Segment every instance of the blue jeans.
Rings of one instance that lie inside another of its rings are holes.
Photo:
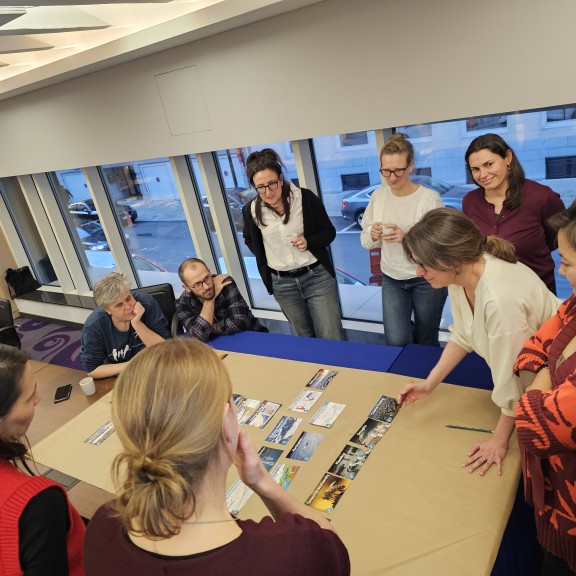
[[[335,340],[345,340],[341,321],[337,285],[336,280],[330,274],[323,265],[320,265],[300,276],[292,277],[280,276],[272,271],[272,284],[274,297],[280,306],[283,312],[299,336],[316,337]]]
[[[439,346],[438,334],[444,305],[448,293],[447,288],[435,289],[423,278],[413,278],[405,280],[396,280],[384,274],[382,274],[382,298],[384,333],[387,345],[402,346],[414,342],[420,344]],[[412,315],[414,315],[414,324],[412,324]]]

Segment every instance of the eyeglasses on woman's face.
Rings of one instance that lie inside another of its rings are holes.
[[[424,273],[425,275],[428,272],[426,268],[423,264],[423,263],[417,260],[413,259],[412,258],[412,262],[416,265],[416,267],[421,269]]]
[[[395,169],[393,170],[384,168],[380,168],[380,173],[385,177],[389,177],[393,175],[397,178],[398,178],[402,177],[405,173],[409,166],[409,163],[406,167],[402,168]]]
[[[266,189],[268,189],[272,192],[276,191],[278,188],[280,184],[280,179],[279,179],[268,182],[268,184],[263,184],[255,187],[255,190],[261,195],[265,195],[266,191]]]

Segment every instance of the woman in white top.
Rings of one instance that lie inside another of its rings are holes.
[[[482,476],[495,463],[499,476],[514,426],[514,409],[523,389],[512,368],[525,340],[556,312],[560,302],[533,271],[517,261],[513,245],[497,236],[484,236],[467,216],[452,208],[440,208],[429,212],[408,233],[403,240],[404,253],[417,265],[418,275],[437,288],[448,286],[454,324],[450,327],[451,337],[438,362],[425,380],[407,383],[400,392],[399,403],[410,404],[429,395],[470,351],[474,351],[485,359],[491,370],[494,387],[492,398],[502,414],[490,439],[474,444],[463,465],[469,467],[469,473],[479,469]]]
[[[311,191],[304,188],[300,189],[283,177],[281,160],[273,149],[266,149],[251,153],[247,160],[246,170],[248,178],[259,195],[243,207],[244,230],[243,234],[246,245],[254,253],[259,271],[268,292],[272,294],[299,336],[317,337],[338,340],[344,340],[335,273],[328,247],[335,238],[336,232],[320,199]]]
[[[367,249],[381,248],[382,300],[384,334],[387,345],[404,346],[411,342],[439,346],[438,333],[447,292],[446,288],[434,289],[423,279],[417,276],[415,264],[407,259],[402,248],[403,235],[429,210],[443,206],[439,193],[410,181],[410,175],[414,169],[414,148],[403,134],[394,134],[384,145],[380,154],[380,171],[387,185],[374,191],[363,217],[361,239],[362,246]]]

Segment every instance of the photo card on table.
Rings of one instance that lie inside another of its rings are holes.
[[[288,409],[297,412],[304,413],[308,413],[312,407],[321,395],[322,391],[306,389],[300,393],[294,401],[290,405]]]
[[[383,395],[379,399],[374,406],[368,415],[368,417],[384,422],[391,423],[397,412],[398,412],[399,406],[395,398]]]
[[[266,438],[266,441],[285,445],[289,442],[295,432],[302,421],[302,419],[288,416],[283,416],[278,423]]]
[[[310,432],[302,432],[302,433],[294,445],[294,446],[288,453],[287,458],[304,461],[308,461],[312,456],[325,436],[321,434]]]
[[[361,468],[365,463],[372,450],[346,445],[345,447],[329,469],[329,473],[353,480],[356,476]]]
[[[326,473],[306,502],[306,504],[318,510],[329,513],[332,513],[334,509],[350,485],[351,480],[339,477]]]
[[[312,417],[310,421],[310,424],[323,427],[330,428],[332,427],[336,419],[345,407],[347,405],[326,401],[321,406],[318,410]]]
[[[338,371],[331,370],[325,369],[319,369],[318,371],[306,386],[312,388],[323,390],[329,385],[331,381],[338,373]]]
[[[262,429],[274,415],[280,407],[281,404],[265,400],[256,408],[254,413],[250,416],[245,424]]]
[[[382,422],[369,418],[366,421],[354,435],[350,440],[351,442],[365,446],[366,448],[373,449],[387,431],[390,426],[390,423]]]

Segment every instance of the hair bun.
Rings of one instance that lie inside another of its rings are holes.
[[[173,481],[173,465],[165,459],[153,459],[145,455],[137,464],[134,462],[135,474],[139,482],[143,484],[167,481]]]

